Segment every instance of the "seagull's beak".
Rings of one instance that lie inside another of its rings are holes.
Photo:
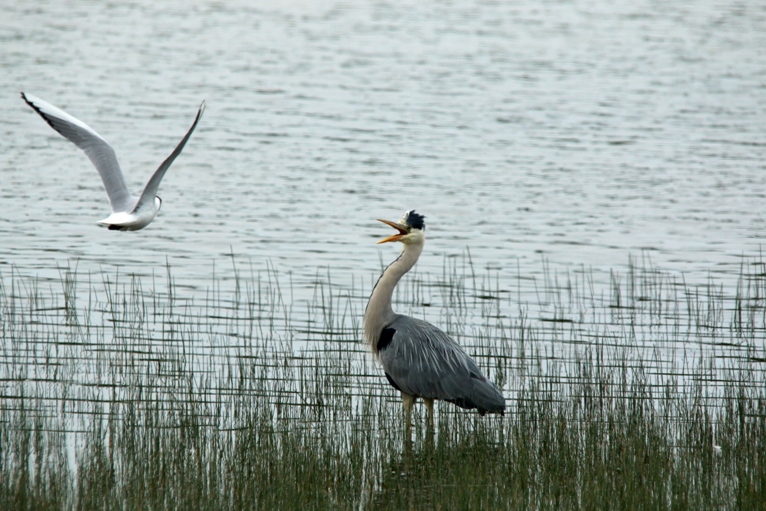
[[[381,243],[400,241],[402,237],[408,234],[408,230],[398,223],[381,219],[377,220],[388,225],[399,231],[398,234],[393,235],[378,241],[378,244],[383,244]]]

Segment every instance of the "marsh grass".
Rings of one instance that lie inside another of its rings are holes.
[[[460,341],[508,397],[506,417],[483,417],[446,405],[437,406],[436,432],[426,431],[423,411],[416,407],[414,444],[405,447],[399,399],[360,341],[360,322],[369,289],[338,288],[328,275],[316,275],[308,300],[295,300],[293,286],[271,265],[260,272],[233,259],[235,279],[215,278],[205,293],[178,285],[168,265],[164,276],[147,281],[121,274],[79,275],[77,267],[61,268],[58,282],[11,274],[0,280],[1,347],[0,359],[0,508],[5,509],[627,509],[759,509],[766,503],[766,438],[765,357],[766,277],[761,261],[745,264],[733,293],[711,281],[695,287],[642,261],[623,274],[613,273],[603,291],[587,270],[556,274],[544,263],[540,281],[490,268],[476,271],[468,255],[445,259],[441,275],[414,273],[397,289],[396,308],[439,324]]]

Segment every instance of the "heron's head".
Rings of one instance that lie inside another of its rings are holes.
[[[398,233],[383,239],[378,242],[378,244],[389,242],[394,242],[398,241],[406,244],[410,244],[414,242],[423,240],[425,228],[424,217],[413,210],[405,212],[398,222],[394,222],[380,219],[378,220],[398,230]]]

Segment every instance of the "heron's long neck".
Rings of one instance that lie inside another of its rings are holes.
[[[399,257],[385,269],[374,288],[369,300],[364,317],[364,329],[366,341],[373,347],[373,351],[376,351],[377,341],[383,329],[392,318],[394,314],[392,307],[392,296],[395,287],[403,275],[407,273],[416,263],[423,249],[423,243],[413,243],[405,245]]]

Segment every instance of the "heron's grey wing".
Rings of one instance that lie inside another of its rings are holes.
[[[390,382],[404,393],[420,397],[450,401],[464,408],[478,408],[480,412],[502,412],[505,408],[504,398],[495,385],[485,378],[473,360],[446,334],[436,327],[424,321],[400,315],[385,329],[378,343],[379,357]]]
[[[194,122],[184,137],[171,154],[166,158],[155,172],[147,183],[134,209],[138,209],[147,202],[153,202],[165,173],[174,161],[180,154],[196,127],[205,109],[205,101],[203,101],[200,106]]]
[[[25,102],[31,107],[54,129],[84,152],[97,169],[104,185],[113,212],[125,211],[133,201],[128,189],[113,149],[102,137],[86,124],[47,102],[35,96],[21,92],[21,95]]]

